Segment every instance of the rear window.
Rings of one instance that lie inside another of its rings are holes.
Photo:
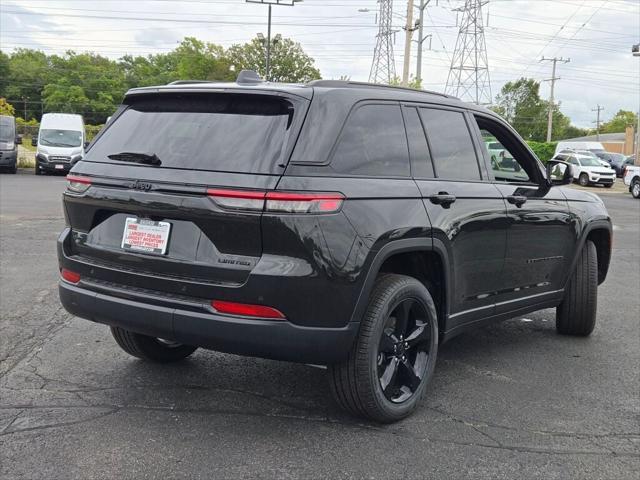
[[[107,156],[125,152],[132,153],[155,154],[161,161],[160,168],[172,168],[249,173],[278,173],[282,171],[281,166],[294,113],[293,105],[287,100],[273,96],[221,93],[142,97],[134,100],[113,122],[91,148],[87,161],[112,162]]]
[[[0,117],[0,142],[13,142],[15,136],[14,119],[9,117]]]

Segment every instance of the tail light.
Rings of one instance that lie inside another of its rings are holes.
[[[85,177],[72,175],[67,175],[67,180],[68,182],[67,187],[67,191],[74,193],[82,193],[86,191],[90,187],[92,183],[91,179],[89,177]]]
[[[337,193],[298,193],[276,192],[269,192],[266,196],[266,211],[270,212],[293,213],[331,213],[339,211],[344,200],[344,195]]]
[[[286,318],[283,313],[276,309],[271,307],[260,305],[247,304],[232,302],[213,300],[211,303],[212,307],[219,313],[242,316],[249,317],[276,319],[284,320]]]
[[[81,278],[80,274],[64,268],[63,267],[60,271],[61,275],[62,278],[66,281],[73,284],[76,284],[80,282]]]
[[[339,211],[346,197],[340,193],[324,193],[306,192],[302,193],[292,192],[270,192],[246,190],[212,189],[207,189],[207,194],[219,206],[226,209],[281,213],[296,213],[301,214],[308,213],[325,214]]]

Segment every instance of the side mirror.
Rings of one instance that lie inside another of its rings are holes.
[[[85,149],[89,146],[90,142],[89,141],[85,141],[84,143],[84,147]]]
[[[19,145],[22,144],[22,135],[17,135],[15,138],[15,144]]]
[[[548,161],[546,167],[547,181],[549,186],[556,185],[566,185],[572,183],[573,179],[573,170],[571,164],[563,161],[553,159]]]
[[[37,147],[38,143],[38,138],[36,137],[32,137],[31,140],[31,145],[35,147]]]

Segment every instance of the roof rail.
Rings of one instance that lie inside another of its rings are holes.
[[[439,92],[415,89],[407,87],[382,84],[376,84],[372,83],[338,80],[315,80],[307,83],[307,86],[318,87],[350,88],[372,88],[393,89],[417,93],[424,93],[441,96],[447,98],[457,99],[455,97]]]
[[[212,83],[212,81],[208,80],[179,80],[168,83],[167,85],[176,85],[191,84],[208,83]]]

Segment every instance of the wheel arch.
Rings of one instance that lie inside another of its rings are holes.
[[[603,283],[606,278],[611,260],[612,238],[612,227],[610,222],[606,220],[596,220],[586,225],[582,233],[573,257],[570,270],[569,269],[565,283],[565,289],[571,274],[574,270],[579,257],[582,250],[587,241],[592,241],[596,247],[598,267],[598,284]]]
[[[414,277],[423,283],[430,290],[438,311],[438,325],[440,333],[446,331],[445,324],[448,314],[450,287],[449,289],[450,275],[447,249],[441,240],[428,238],[398,240],[387,243],[377,252],[370,264],[365,281],[357,301],[351,320],[359,322],[364,314],[376,279],[381,272],[402,274]]]

